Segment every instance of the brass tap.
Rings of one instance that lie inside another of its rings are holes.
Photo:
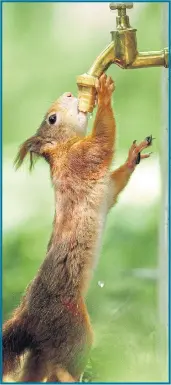
[[[95,106],[96,95],[95,84],[96,79],[100,77],[101,74],[107,70],[112,63],[117,65],[123,69],[133,69],[147,67],[152,67],[163,66],[168,69],[168,47],[160,51],[146,52],[138,52],[137,46],[136,31],[138,31],[130,26],[129,16],[126,13],[127,9],[133,8],[133,3],[110,3],[110,10],[117,10],[118,14],[116,17],[116,31],[111,32],[112,41],[101,53],[96,59],[88,72],[77,77],[79,105],[80,111],[87,112],[92,112]]]

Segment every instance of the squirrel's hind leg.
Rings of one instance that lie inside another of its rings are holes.
[[[19,379],[19,382],[24,382],[22,383],[29,382],[41,382],[47,375],[46,368],[46,364],[42,358],[42,357],[39,352],[33,350],[29,352],[23,367],[22,373]]]

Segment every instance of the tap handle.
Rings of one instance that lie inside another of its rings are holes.
[[[116,16],[116,24],[117,30],[126,29],[127,29],[131,28],[129,20],[129,16],[126,14],[126,10],[128,9],[132,9],[133,7],[133,3],[110,3],[110,5],[109,5],[111,10],[117,10],[118,12],[118,16]]]
[[[109,7],[110,7],[111,10],[119,10],[117,11],[121,10],[132,9],[133,7],[133,3],[129,2],[125,3],[121,3],[117,2],[119,3],[110,3]]]

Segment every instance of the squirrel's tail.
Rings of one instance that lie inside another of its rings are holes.
[[[22,312],[18,311],[16,315],[9,320],[4,323],[3,330],[3,336],[2,340],[3,352],[3,376],[9,375],[10,373],[15,371],[20,363],[20,356],[31,344],[31,338],[27,331],[28,324],[27,315]]]

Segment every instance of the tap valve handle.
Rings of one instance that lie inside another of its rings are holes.
[[[121,3],[117,2],[119,3],[110,3],[109,7],[110,7],[111,10],[118,10],[118,14],[119,14],[119,10],[125,10],[125,14],[126,13],[126,9],[132,9],[133,7],[133,3],[130,2],[126,3]]]
[[[131,28],[129,21],[129,17],[126,13],[127,8],[128,9],[132,9],[133,7],[133,3],[127,2],[129,3],[111,3],[109,4],[110,10],[116,10],[118,11],[118,15],[116,18],[116,22],[117,30],[126,29]]]

